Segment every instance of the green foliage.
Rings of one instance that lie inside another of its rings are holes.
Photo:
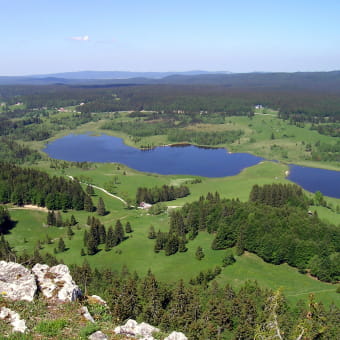
[[[235,256],[234,258],[233,254],[227,253],[223,259],[222,264],[223,268],[224,267],[234,264],[236,261]]]
[[[89,336],[99,330],[100,330],[100,326],[96,324],[92,323],[88,323],[80,330],[79,335],[80,339],[88,339]]]
[[[144,202],[152,204],[159,202],[171,201],[177,198],[188,196],[191,193],[188,187],[182,185],[178,187],[163,185],[161,188],[155,187],[149,189],[144,187],[138,187],[136,197],[136,202],[139,203]]]
[[[60,334],[60,333],[68,324],[68,322],[64,319],[57,319],[55,320],[44,320],[40,322],[36,325],[35,330],[39,333],[44,336],[51,337],[55,336],[56,334]]]
[[[196,251],[195,254],[195,256],[197,260],[201,260],[203,259],[205,255],[204,254],[202,247],[199,246]]]
[[[104,202],[102,198],[103,197],[99,197],[97,205],[97,209],[96,210],[98,215],[103,216],[106,214],[106,211]]]
[[[174,142],[185,142],[192,143],[200,145],[217,145],[227,143],[232,143],[236,140],[241,137],[244,132],[240,130],[222,131],[206,132],[187,130],[189,129],[171,129],[168,134],[169,141]]]

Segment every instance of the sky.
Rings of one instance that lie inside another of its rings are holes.
[[[270,72],[321,71],[340,70],[340,0],[334,0],[191,0],[0,0],[0,75],[28,75],[87,70],[110,71],[180,71],[197,70],[243,72],[266,71]]]

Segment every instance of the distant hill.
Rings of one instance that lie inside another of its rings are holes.
[[[130,72],[114,71],[110,72],[92,71],[83,71],[81,72],[76,72],[31,76],[9,77],[0,77],[0,85],[45,85],[58,84],[71,85],[94,86],[123,85],[155,85],[159,84],[170,85],[213,85],[226,87],[247,88],[269,88],[286,90],[299,89],[320,90],[334,92],[340,91],[340,71],[322,72],[271,73],[256,72],[252,73],[235,73],[220,72],[212,73],[205,71],[192,71],[175,73],[167,72]]]

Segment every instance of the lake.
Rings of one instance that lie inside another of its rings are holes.
[[[258,164],[263,158],[245,153],[229,153],[223,148],[204,148],[191,145],[157,147],[150,150],[141,150],[125,145],[121,138],[106,135],[92,136],[88,134],[80,135],[71,134],[47,144],[44,150],[51,158],[77,162],[87,161],[92,162],[108,162],[121,163],[140,171],[167,175],[171,174],[190,175],[209,177],[219,177],[232,176],[238,174],[245,168]],[[308,191],[314,192],[318,190],[327,196],[340,198],[340,172],[315,168],[304,167],[290,164],[290,172],[288,179],[298,184]]]

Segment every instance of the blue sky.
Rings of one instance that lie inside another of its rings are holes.
[[[199,70],[243,72],[262,71],[324,71],[340,69],[340,1],[332,0],[288,0],[282,1],[270,0],[205,0],[156,0],[0,0],[0,56],[0,75],[11,75],[34,74],[85,70],[173,71]]]

